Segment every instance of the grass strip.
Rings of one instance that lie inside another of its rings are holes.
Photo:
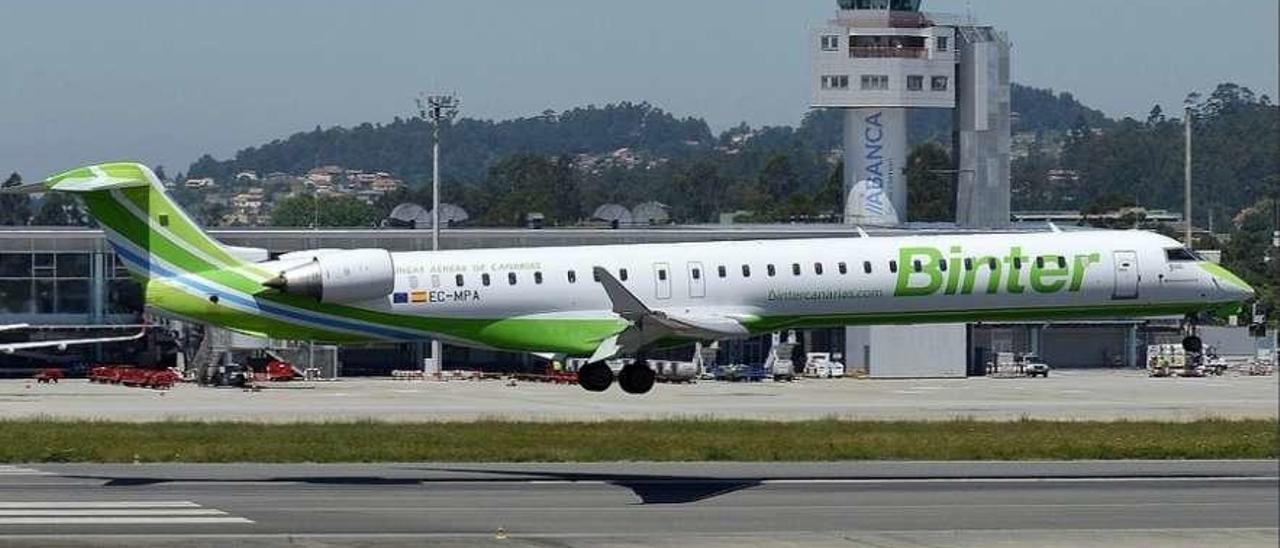
[[[178,462],[201,463],[248,462],[274,463],[385,462],[511,462],[722,461],[765,462],[775,461],[920,460],[1265,459],[1278,457],[1278,422],[1273,420],[1208,420],[1187,423],[1145,422],[1054,422],[1025,420],[1016,422],[854,422],[831,420],[789,423],[754,421],[683,420],[642,422],[539,423],[496,422],[403,424],[375,422],[272,424],[196,422],[130,423],[39,420],[31,421],[0,421],[0,463],[70,462]]]

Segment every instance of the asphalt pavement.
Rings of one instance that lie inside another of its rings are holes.
[[[1231,462],[930,463],[497,465],[461,464],[297,465],[0,465],[0,546],[338,546],[993,546],[1277,546],[1280,523],[1280,472],[1276,461]]]

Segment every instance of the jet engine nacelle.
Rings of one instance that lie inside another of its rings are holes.
[[[379,249],[366,249],[335,252],[317,256],[309,263],[285,270],[277,277],[267,281],[263,285],[291,295],[307,296],[325,303],[350,303],[384,298],[394,291],[395,271],[393,257],[388,251]]]

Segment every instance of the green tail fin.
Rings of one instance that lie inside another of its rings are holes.
[[[144,165],[133,163],[106,163],[82,168],[55,175],[42,182],[45,191],[73,193],[81,197],[94,219],[101,225],[114,249],[134,274],[145,279],[176,276],[243,266],[248,263],[211,237],[175,202],[166,194],[161,183],[153,172]]]

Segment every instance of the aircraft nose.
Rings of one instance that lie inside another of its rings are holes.
[[[1220,266],[1209,263],[1205,263],[1205,269],[1212,275],[1214,283],[1219,286],[1220,290],[1231,297],[1233,300],[1242,302],[1251,300],[1256,297],[1256,290],[1241,278],[1232,272]]]

